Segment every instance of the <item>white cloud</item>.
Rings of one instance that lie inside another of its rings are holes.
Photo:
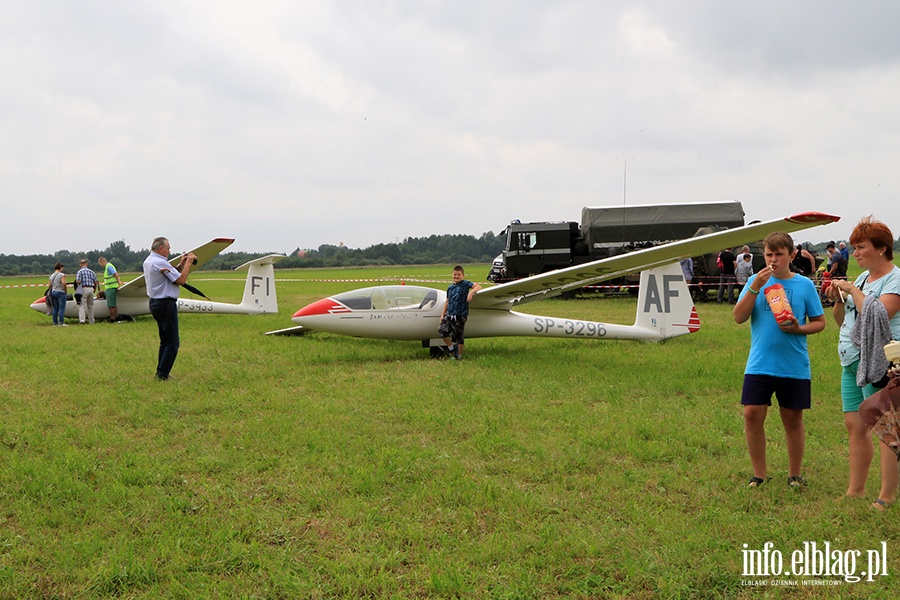
[[[894,3],[757,2],[750,5],[714,1],[522,2],[238,2],[89,0],[84,2],[13,3],[0,25],[0,187],[10,231],[0,244],[0,254],[101,247],[118,238],[142,248],[158,234],[188,246],[219,235],[236,237],[235,250],[285,250],[341,241],[353,247],[439,233],[499,231],[510,219],[579,219],[581,206],[622,203],[626,160],[628,203],[736,199],[743,201],[749,218],[775,218],[794,211],[818,209],[844,215],[843,223],[808,232],[812,240],[847,236],[858,217],[872,212],[900,231],[900,212],[894,199],[900,180],[894,169],[900,133],[894,114],[900,98],[900,45],[891,28],[900,10]],[[49,235],[47,207],[60,207],[57,227]]]
[[[620,27],[624,41],[628,49],[638,55],[650,55],[665,59],[672,56],[675,49],[674,45],[662,28],[649,25],[641,12],[631,11],[624,13],[620,21]]]

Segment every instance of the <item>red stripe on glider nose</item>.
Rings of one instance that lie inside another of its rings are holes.
[[[346,312],[349,310],[339,303],[331,299],[326,298],[310,304],[296,312],[292,317],[306,317],[311,316],[332,314],[334,312]]]

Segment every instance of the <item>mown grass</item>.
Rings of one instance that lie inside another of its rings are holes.
[[[56,328],[26,305],[41,293],[38,288],[0,288],[0,326],[4,330],[0,369],[0,598],[334,598],[525,598],[894,597],[900,532],[894,509],[878,514],[864,501],[835,502],[846,487],[846,443],[840,408],[835,326],[812,338],[814,410],[807,412],[806,490],[788,490],[783,432],[775,411],[767,421],[771,483],[757,491],[743,487],[750,474],[738,401],[750,331],[733,323],[728,306],[699,304],[703,331],[659,345],[593,340],[471,339],[463,362],[432,361],[418,344],[319,335],[302,338],[265,337],[262,332],[289,326],[289,314],[310,300],[365,284],[321,280],[370,278],[377,273],[409,279],[447,279],[448,267],[405,267],[390,270],[278,271],[281,314],[264,316],[188,315],[181,318],[182,348],[170,382],[153,381],[157,346],[155,323],[148,317],[126,325]],[[771,542],[787,556],[810,540],[844,550],[879,549],[882,539],[888,543],[890,577],[832,587],[755,588],[742,585],[742,573],[742,550]],[[627,297],[540,302],[526,308],[542,314],[631,323],[635,302]],[[215,300],[238,301],[242,291],[241,273],[199,273],[194,283]],[[483,280],[487,267],[469,269],[469,278]]]

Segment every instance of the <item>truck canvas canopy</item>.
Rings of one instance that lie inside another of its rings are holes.
[[[700,226],[716,226],[730,229],[744,225],[744,212],[740,201],[723,201],[706,203],[693,203],[592,207],[583,207],[582,212],[582,231],[589,248],[606,248],[617,246],[685,239],[694,236]]]

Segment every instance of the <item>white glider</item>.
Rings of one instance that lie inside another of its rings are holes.
[[[273,265],[284,257],[284,255],[268,255],[247,262],[236,269],[248,269],[248,274],[241,303],[234,304],[189,298],[179,298],[177,302],[178,311],[184,313],[217,314],[254,314],[277,313],[278,309]],[[120,317],[132,317],[150,314],[149,305],[144,276],[140,276],[120,286],[117,293],[117,306]],[[191,251],[197,256],[197,264],[192,267],[197,269],[233,243],[233,239],[217,238]],[[95,299],[94,306],[95,319],[105,319],[109,317],[109,310],[105,301],[101,299]],[[70,296],[66,304],[65,318],[78,318],[78,306]],[[43,296],[30,304],[30,308],[48,315],[49,309]],[[180,255],[169,260],[170,265],[177,266]],[[74,280],[74,274],[69,279]]]
[[[816,212],[807,212],[675,242],[570,267],[483,289],[475,294],[471,303],[465,333],[467,338],[502,336],[558,337],[660,341],[700,330],[700,322],[677,261],[759,240],[774,231],[791,232],[838,221],[840,217]],[[267,333],[282,335],[300,335],[313,330],[367,338],[420,341],[437,356],[444,344],[437,332],[446,294],[444,290],[416,286],[392,285],[365,288],[341,293],[310,304],[295,313],[291,319],[298,326]],[[640,271],[641,277],[635,324],[629,326],[519,313],[511,309],[521,304],[558,296],[568,291]]]

